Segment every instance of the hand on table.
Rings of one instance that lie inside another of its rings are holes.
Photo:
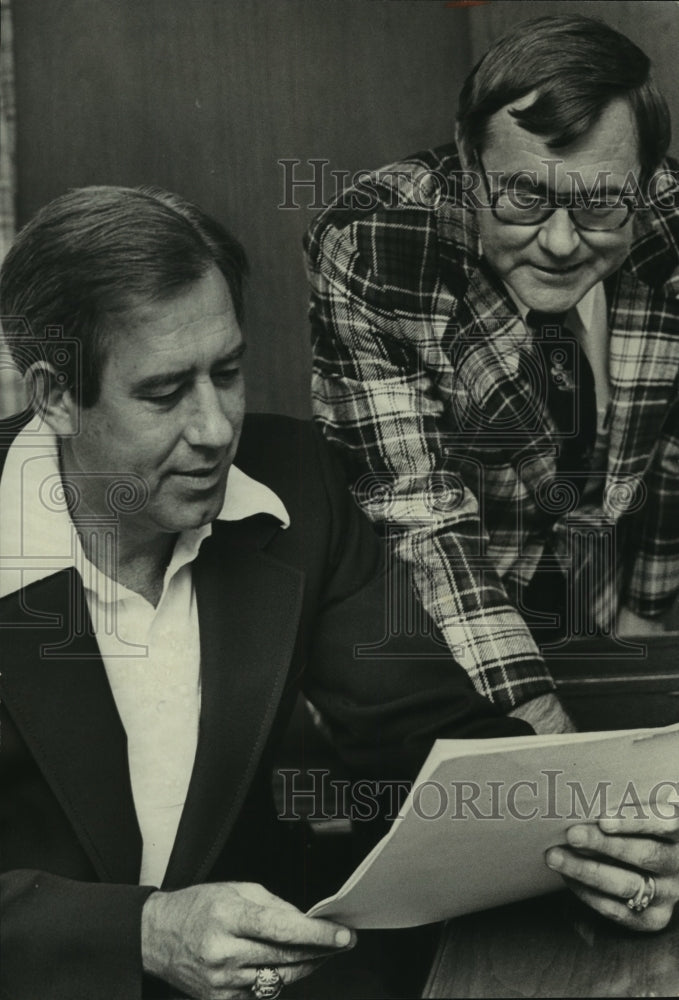
[[[654,811],[647,808],[647,818],[600,819],[597,824],[578,824],[567,831],[567,845],[553,848],[546,852],[546,863],[562,875],[567,884],[579,898],[606,917],[631,929],[642,931],[658,931],[669,923],[679,896],[679,806],[667,802],[658,802]],[[637,912],[629,907],[627,901],[639,893],[645,876],[648,890],[648,875],[655,881],[655,894],[647,907]]]
[[[252,999],[252,989],[258,966],[272,966],[278,969],[284,986],[309,974],[329,955],[342,952],[355,944],[355,935],[346,928],[326,920],[305,917],[297,908],[273,895],[258,884],[229,882],[194,886],[173,892],[155,892],[146,900],[142,915],[142,954],[144,969],[200,1000]]]

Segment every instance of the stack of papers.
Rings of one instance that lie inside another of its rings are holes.
[[[437,740],[389,832],[335,895],[314,905],[308,915],[332,919],[355,928],[395,928],[430,923],[549,892],[564,886],[561,878],[544,864],[544,851],[565,841],[566,829],[580,822],[593,822],[605,815],[627,817],[669,813],[663,797],[679,779],[679,725],[655,729],[478,740]]]

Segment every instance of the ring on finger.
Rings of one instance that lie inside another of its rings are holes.
[[[275,1000],[281,992],[283,985],[282,978],[277,968],[272,966],[259,966],[256,970],[255,979],[253,984],[251,990],[257,1000]]]
[[[627,905],[630,910],[636,913],[640,913],[647,909],[654,899],[656,892],[656,884],[653,875],[645,875],[639,888],[635,894],[627,900]]]

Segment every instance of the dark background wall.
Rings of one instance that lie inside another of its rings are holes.
[[[517,22],[539,14],[576,11],[602,17],[631,36],[654,58],[658,77],[679,123],[679,75],[676,70],[679,6],[668,2],[528,2],[499,0],[473,7],[436,0],[18,0],[13,6],[17,100],[18,222],[23,224],[37,208],[67,188],[91,183],[160,184],[196,201],[227,224],[247,246],[253,269],[248,295],[249,407],[298,415],[308,414],[309,350],[301,237],[313,214],[314,191],[303,187],[295,192],[300,209],[285,209],[285,171],[278,160],[297,158],[296,177],[312,178],[310,159],[326,160],[327,196],[336,190],[331,170],[371,169],[425,146],[450,141],[458,91],[467,72],[493,39]]]

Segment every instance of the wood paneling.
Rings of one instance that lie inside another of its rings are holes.
[[[428,144],[449,140],[456,95],[468,65],[465,13],[440,4],[337,2],[318,0],[65,0],[22,0],[16,11],[16,61],[19,133],[19,217],[24,222],[40,205],[71,186],[94,183],[136,184],[153,182],[180,192],[225,221],[247,246],[253,270],[248,301],[249,406],[300,415],[308,414],[309,342],[301,239],[314,210],[279,210],[285,190],[280,158],[328,159],[328,169],[369,169]],[[308,205],[314,192],[298,190],[299,204]],[[311,168],[299,166],[298,176],[311,177]],[[424,84],[428,76],[437,83],[431,94]],[[329,196],[336,188],[329,175]]]

